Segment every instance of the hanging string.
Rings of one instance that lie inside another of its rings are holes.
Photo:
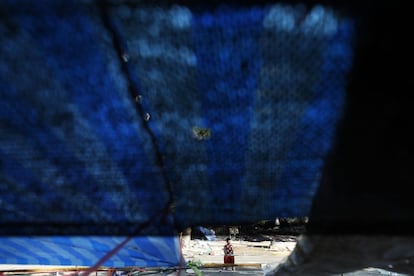
[[[125,51],[125,47],[120,35],[110,18],[108,5],[107,1],[103,0],[98,2],[100,13],[104,26],[112,36],[112,41],[116,52],[121,59],[121,69],[127,81],[128,91],[135,104],[136,109],[139,118],[141,118],[143,127],[149,136],[154,150],[157,163],[160,168],[162,177],[168,194],[168,199],[164,207],[154,214],[146,221],[140,224],[131,236],[126,238],[126,239],[110,251],[95,264],[82,274],[86,276],[95,271],[103,264],[120,250],[131,240],[133,236],[138,235],[144,229],[150,226],[153,221],[161,216],[161,220],[167,221],[168,217],[171,215],[175,229],[177,229],[176,222],[173,212],[173,206],[174,202],[173,195],[173,186],[168,176],[164,162],[164,159],[155,135],[149,126],[150,114],[145,112],[142,105],[142,96],[137,94],[138,88],[134,81],[130,68],[128,65],[129,57],[128,53]],[[180,243],[180,257],[178,271],[179,276],[184,262],[181,250],[182,250]]]
[[[96,263],[80,275],[81,276],[86,276],[97,270],[107,261],[126,245],[134,236],[135,235],[132,235],[128,237],[114,248],[110,251],[104,256]],[[159,216],[162,216],[166,214],[164,213],[168,213],[168,206],[166,206],[166,207],[158,212],[152,215],[148,220],[141,224],[139,226],[136,230],[136,234],[139,234],[142,230],[151,225],[151,222]],[[178,270],[179,274],[181,270],[183,265],[181,262],[182,257],[180,257],[180,261]],[[182,256],[181,252],[181,248],[180,251],[180,256]]]
[[[167,208],[166,209],[168,212],[164,214],[163,218],[167,218],[172,212],[174,200],[173,197],[173,187],[168,175],[164,161],[163,153],[162,154],[155,134],[149,126],[150,114],[144,111],[141,102],[143,96],[137,93],[139,90],[134,80],[130,67],[128,65],[128,61],[129,57],[125,50],[126,47],[122,40],[121,36],[113,22],[110,20],[109,9],[107,1],[104,0],[99,2],[99,4],[102,20],[105,27],[112,36],[113,45],[118,55],[122,59],[121,64],[121,69],[127,81],[128,91],[132,100],[134,101],[137,112],[142,121],[143,127],[149,136],[155,153],[157,164],[160,168],[162,178],[168,193],[168,199],[166,203]]]

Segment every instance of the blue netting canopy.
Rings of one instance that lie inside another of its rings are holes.
[[[324,158],[331,145],[336,127],[344,106],[346,77],[352,63],[353,20],[331,8],[318,5],[310,6],[275,3],[242,5],[222,4],[207,8],[200,4],[187,5],[156,2],[124,3],[120,1],[3,1],[1,5],[0,86],[2,97],[0,112],[1,208],[0,233],[62,233],[131,234],[135,233],[168,234],[189,225],[242,223],[287,216],[307,216],[319,181]]]

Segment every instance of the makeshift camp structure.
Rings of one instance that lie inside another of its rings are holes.
[[[107,0],[51,1],[0,1],[0,235],[0,263],[29,264],[132,266],[178,266],[182,264],[178,235],[185,227],[197,225],[234,225],[281,217],[305,217],[311,214],[313,202],[322,178],[329,151],[335,159],[339,123],[347,120],[354,99],[347,93],[358,40],[363,15],[369,10],[365,2],[348,6],[314,2],[242,1],[139,1]],[[320,225],[335,218],[337,207],[331,209],[328,217],[317,217]],[[345,123],[345,145],[353,140]],[[361,168],[357,155],[349,163]],[[368,162],[373,160],[369,154],[362,154]],[[393,113],[396,104],[383,112]],[[371,152],[382,147],[379,143]]]

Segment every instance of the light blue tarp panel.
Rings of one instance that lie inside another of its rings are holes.
[[[123,254],[135,259],[128,260],[117,255],[112,264],[177,264],[176,238],[179,230],[192,225],[238,224],[279,217],[302,217],[308,215],[318,186],[325,157],[330,148],[345,105],[346,76],[352,64],[354,22],[344,14],[320,5],[291,5],[274,2],[242,4],[170,3],[159,1],[22,1],[0,1],[0,234],[4,235],[0,247],[3,262],[58,264],[92,263],[118,239],[96,239],[94,235],[155,236],[172,237],[161,241],[167,250],[151,254],[152,239],[135,240]],[[6,236],[61,235],[61,237],[17,240]],[[28,257],[34,248],[60,252],[54,258],[35,251]],[[74,235],[90,235],[76,250]],[[53,248],[53,244],[68,245],[69,250]]]
[[[38,265],[73,266],[92,266],[99,262],[105,255],[124,241],[124,237],[85,236],[61,237],[57,236],[49,237],[0,237],[0,264]],[[180,262],[180,255],[178,238],[164,237],[138,237],[132,239],[125,245],[113,256],[103,263],[101,267],[111,267],[115,268],[124,267],[177,267]]]

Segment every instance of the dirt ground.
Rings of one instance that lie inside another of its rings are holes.
[[[234,239],[232,240],[235,256],[235,268],[239,271],[241,270],[252,269],[262,275],[264,270],[270,270],[286,259],[294,248],[296,244],[295,238],[291,236],[290,240],[285,238],[285,241],[264,241],[248,241],[241,239]],[[183,247],[183,255],[186,261],[196,263],[205,268],[215,269],[221,272],[228,272],[223,269],[223,248],[226,242],[225,243],[226,236],[218,237],[214,240],[209,240],[193,239],[187,242]],[[256,274],[251,271],[251,275]]]
[[[183,255],[187,263],[193,263],[198,265],[199,270],[203,276],[234,275],[273,275],[276,267],[287,260],[294,250],[300,238],[304,234],[296,235],[283,235],[271,233],[271,231],[262,231],[258,233],[249,232],[248,235],[244,232],[232,239],[235,256],[235,271],[231,270],[224,270],[223,263],[223,249],[227,235],[216,235],[213,240],[208,240],[201,238],[190,238],[183,247]],[[402,260],[408,263],[407,254],[411,256],[407,246],[405,242],[392,239],[388,241],[387,237],[383,238],[385,246],[383,251],[386,256],[391,253],[396,254],[402,258],[395,260],[395,264],[390,261],[386,267],[377,262],[366,262],[366,265],[358,265],[351,269],[345,265],[356,260],[354,259],[361,257],[367,244],[372,249],[366,257],[368,256],[378,261],[378,243],[377,238],[362,237],[359,242],[357,237],[347,236],[332,237],[335,241],[329,241],[329,237],[324,237],[321,242],[328,243],[330,249],[324,258],[321,263],[320,254],[314,255],[308,265],[317,264],[316,270],[320,273],[308,273],[303,275],[328,275],[319,271],[326,267],[333,271],[340,271],[340,273],[333,273],[329,275],[336,276],[342,275],[353,276],[396,275],[406,276],[414,274],[403,274],[406,272],[393,272],[400,263],[397,261]],[[338,242],[343,239],[350,242],[345,242],[352,250],[344,255],[343,249],[345,245]],[[341,245],[338,252],[330,256],[330,253],[337,243]],[[196,275],[195,271],[187,269],[183,275]],[[343,258],[337,259],[342,254]],[[364,247],[360,246],[365,243]],[[319,265],[323,265],[322,269]]]

